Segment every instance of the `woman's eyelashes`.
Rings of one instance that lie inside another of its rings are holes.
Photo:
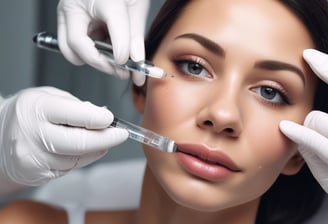
[[[277,88],[266,85],[262,85],[264,86],[260,86],[253,89],[256,93],[257,94],[267,102],[274,105],[289,105],[291,104],[289,99],[285,93],[284,94],[282,90],[278,90]]]
[[[182,74],[187,75],[194,77],[212,78],[212,76],[210,72],[205,67],[206,62],[201,59],[201,58],[193,56],[187,58],[185,57],[180,59],[176,59],[175,58],[174,63],[179,71],[181,71]]]

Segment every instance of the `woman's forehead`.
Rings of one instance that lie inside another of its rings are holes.
[[[266,0],[231,0],[227,1],[219,0],[193,0],[187,5],[171,28],[167,36],[175,37],[184,33],[198,33],[214,41],[220,42],[220,38],[223,39],[235,40],[248,45],[255,44],[259,47],[266,48],[273,44],[277,44],[283,48],[289,47],[298,48],[299,52],[306,48],[310,48],[314,46],[311,36],[306,28],[296,15],[284,5],[278,1]]]
[[[298,17],[291,12],[288,8],[279,1],[267,0],[194,0],[189,2],[181,13],[176,22],[182,21],[186,27],[190,27],[201,24],[207,27],[213,27],[228,22],[242,23],[245,26],[263,27],[269,24],[276,24],[276,26],[283,26],[290,21],[294,23],[300,23]]]

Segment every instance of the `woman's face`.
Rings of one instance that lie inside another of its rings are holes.
[[[145,97],[139,96],[138,107],[144,113],[143,126],[175,140],[178,144],[178,153],[170,154],[156,151],[145,146],[145,154],[152,173],[165,191],[176,202],[184,206],[204,211],[215,211],[255,200],[267,190],[281,173],[289,175],[297,172],[302,165],[302,161],[297,153],[296,146],[279,132],[279,122],[285,119],[302,123],[306,115],[311,109],[315,87],[315,78],[302,59],[303,49],[315,47],[306,29],[296,17],[278,1],[258,0],[231,0],[227,1],[213,0],[197,0],[191,2],[185,9],[165,37],[153,58],[153,62],[171,75],[163,79],[149,79],[147,85],[147,93]]]

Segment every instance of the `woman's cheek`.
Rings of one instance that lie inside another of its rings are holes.
[[[173,81],[175,80],[164,80],[167,79],[175,79],[168,77],[163,80],[149,80],[147,88],[147,92],[152,94],[147,94],[146,99],[145,107],[143,117],[144,115],[143,126],[149,128],[155,131],[160,131],[164,128],[174,127],[179,117],[182,117],[185,110],[188,105],[187,91],[182,91],[178,84]]]
[[[257,162],[253,166],[254,169],[258,169],[260,171],[267,168],[271,169],[279,174],[283,169],[287,163],[290,158],[296,153],[296,145],[292,142],[280,132],[279,125],[280,119],[274,119],[274,115],[272,118],[266,122],[257,123],[253,122],[253,127],[252,129],[257,131],[249,131],[248,134],[249,139],[253,139],[256,143],[252,149],[250,149],[254,151],[251,154],[255,157]]]

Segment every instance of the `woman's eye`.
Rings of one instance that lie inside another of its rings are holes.
[[[281,93],[282,92],[278,90],[269,86],[261,86],[256,88],[256,93],[266,100],[274,104],[289,104],[289,101],[285,94]]]
[[[194,61],[186,60],[176,60],[175,63],[180,70],[184,73],[193,76],[208,77],[212,77],[211,76],[209,73],[201,64]]]

